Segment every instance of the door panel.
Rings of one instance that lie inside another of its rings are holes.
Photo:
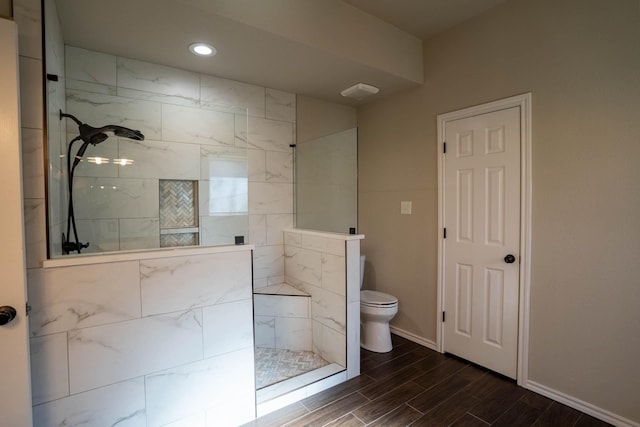
[[[20,145],[18,64],[17,51],[17,27],[13,21],[0,18],[0,199],[2,203],[2,221],[0,221],[0,233],[2,240],[0,247],[0,267],[2,271],[0,286],[0,306],[13,306],[16,310],[16,317],[10,322],[0,327],[0,340],[2,352],[0,367],[0,376],[3,386],[3,392],[0,401],[0,426],[31,426],[31,403],[28,331],[28,321],[26,315],[25,256]]]
[[[520,219],[520,108],[515,107],[448,122],[445,126],[445,137],[455,148],[445,155],[444,168],[444,222],[448,235],[444,242],[444,309],[447,314],[444,326],[444,350],[511,377],[516,378],[517,355],[519,270],[518,263],[506,264],[503,258],[508,254],[517,255],[519,247]]]

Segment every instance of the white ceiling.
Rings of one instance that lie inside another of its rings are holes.
[[[419,47],[421,40],[459,23],[505,0],[342,0],[274,0],[55,0],[66,44],[251,83],[353,105],[364,103],[341,98],[340,91],[358,82],[373,84],[382,90],[371,99],[383,97],[415,86],[420,82],[382,66],[385,57],[371,63],[360,59],[361,47],[366,45],[373,58],[384,56],[383,48],[376,50],[380,40],[372,41],[382,31],[395,37],[388,45],[402,47],[413,41]],[[296,17],[336,23],[335,28],[326,28],[326,39],[332,39],[333,44],[310,43],[308,37],[296,37],[296,30],[302,36],[305,29],[304,21],[297,27],[275,14],[288,11],[298,8]],[[350,55],[336,40],[340,18],[335,13],[346,13],[359,23],[341,40],[356,40],[360,47]],[[219,53],[211,58],[196,58],[186,48],[192,41],[212,41]],[[304,13],[307,6],[317,14]],[[256,17],[256,10],[269,12]],[[412,59],[421,66],[421,56]],[[412,49],[416,55],[421,55],[421,49]],[[390,63],[401,62],[393,57]],[[386,46],[388,54],[395,53]],[[276,25],[279,18],[284,25]],[[244,16],[254,14],[243,21]]]

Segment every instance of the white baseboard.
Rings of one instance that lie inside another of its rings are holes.
[[[405,331],[390,324],[390,331],[395,334],[407,339],[411,341],[436,351],[438,351],[437,344],[433,341],[427,339],[416,335],[412,333]]]
[[[621,427],[640,427],[640,423],[630,420],[586,402],[533,381],[529,380],[523,384],[523,387],[573,408],[613,425]]]

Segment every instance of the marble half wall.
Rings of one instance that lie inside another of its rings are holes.
[[[311,295],[312,343],[314,352],[329,362],[338,364],[347,368],[348,379],[359,374],[360,324],[360,241],[365,236],[321,232],[297,229],[284,230],[285,254],[285,282]]]
[[[32,380],[34,425],[114,425],[157,426],[199,418],[201,427],[242,424],[255,418],[255,402],[253,316],[251,270],[252,246],[206,248],[202,254],[178,256],[173,252],[159,251],[153,258],[28,270],[29,300],[33,308],[30,318]]]

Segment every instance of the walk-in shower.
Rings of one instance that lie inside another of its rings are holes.
[[[79,135],[69,141],[67,151],[68,206],[66,235],[62,233],[62,254],[68,254],[74,251],[80,254],[81,250],[89,247],[90,242],[82,243],[79,240],[75,218],[73,203],[73,190],[74,174],[77,167],[83,159],[85,152],[90,144],[94,146],[105,141],[109,138],[107,132],[113,133],[117,137],[122,137],[137,141],[144,141],[144,135],[139,131],[116,125],[108,125],[97,128],[82,122],[73,115],[64,113],[60,109],[59,113],[61,121],[64,118],[71,118],[78,126]],[[78,149],[72,157],[72,150],[75,142],[82,141],[82,145]],[[70,241],[71,231],[73,231],[74,241]]]

